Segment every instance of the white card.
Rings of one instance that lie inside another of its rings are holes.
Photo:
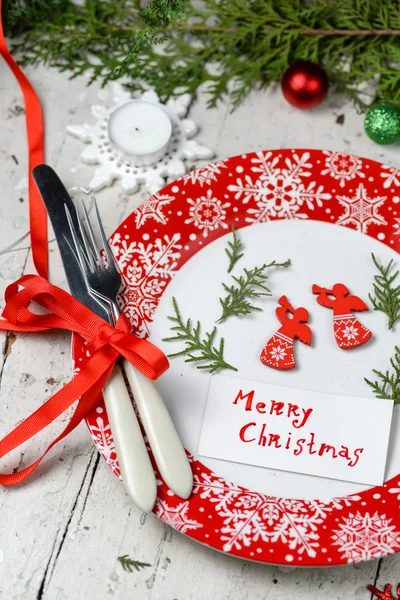
[[[373,485],[383,485],[393,406],[393,401],[373,398],[347,397],[280,386],[217,375],[212,376],[198,450],[199,455],[275,469]]]

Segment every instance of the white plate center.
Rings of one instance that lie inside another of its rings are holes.
[[[372,288],[374,270],[371,259],[371,251],[385,265],[392,257],[397,261],[398,255],[378,241],[352,230],[325,223],[308,221],[277,221],[243,228],[239,232],[246,254],[237,264],[233,274],[239,275],[244,267],[249,268],[276,260],[282,262],[290,258],[293,265],[288,269],[270,269],[269,285],[273,296],[255,301],[264,310],[245,317],[231,317],[218,328],[218,337],[225,337],[225,359],[238,368],[238,374],[228,370],[223,373],[247,379],[349,396],[372,397],[372,392],[363,377],[373,378],[372,369],[386,370],[399,336],[387,330],[385,314],[372,311],[354,314],[373,334],[373,338],[366,346],[347,351],[339,349],[333,337],[332,311],[318,305],[311,291],[312,284],[329,287],[338,282],[346,284],[352,293],[361,297],[371,307],[368,295]],[[310,499],[318,497],[324,500],[361,491],[367,486],[233,463],[197,456],[197,449],[210,379],[210,375],[185,362],[183,358],[171,359],[171,367],[158,383],[185,447],[210,468],[227,479],[252,490],[276,496]],[[231,281],[227,271],[227,259],[225,250],[230,233],[204,248],[188,261],[176,275],[161,299],[152,328],[151,341],[168,353],[176,352],[182,348],[182,344],[161,342],[171,334],[168,316],[173,315],[172,296],[176,297],[183,317],[201,321],[203,333],[212,329],[220,314],[219,298],[223,295],[221,283]],[[281,372],[264,366],[258,359],[262,348],[279,326],[275,313],[277,299],[284,294],[295,307],[304,306],[309,310],[313,339],[312,348],[295,341],[296,370]],[[400,472],[400,443],[399,439],[400,411],[395,408],[386,474],[387,479]],[[375,429],[379,436],[379,422]]]

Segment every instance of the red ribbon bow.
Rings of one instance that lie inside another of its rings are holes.
[[[168,360],[161,350],[148,341],[130,333],[131,326],[127,318],[122,314],[114,327],[98,316],[63,290],[51,284],[45,279],[36,275],[25,275],[16,282],[8,286],[5,293],[6,305],[2,315],[6,320],[0,321],[0,329],[24,332],[37,332],[55,329],[64,329],[78,334],[87,342],[91,356],[86,364],[74,378],[10,433],[0,443],[0,459],[35,435],[53,421],[79,399],[77,406],[66,428],[48,447],[41,457],[22,471],[10,474],[0,474],[0,484],[12,485],[20,482],[36,468],[50,449],[73,430],[98,403],[101,392],[119,356],[122,355],[147,377],[156,379],[169,368]],[[33,301],[50,312],[46,314],[36,314],[27,307]]]

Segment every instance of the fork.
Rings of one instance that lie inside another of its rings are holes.
[[[175,494],[184,499],[188,498],[192,490],[193,476],[187,456],[165,404],[154,383],[124,359],[121,363],[131,388],[136,406],[150,445],[157,466],[164,481]],[[75,247],[86,283],[92,296],[109,307],[111,321],[115,324],[121,312],[116,299],[121,286],[121,276],[106,237],[95,198],[94,200],[97,230],[96,236],[84,200],[82,204],[85,224],[78,218],[80,233],[83,243],[82,247],[67,207],[66,212]],[[114,405],[119,403],[113,392],[111,379],[103,390],[106,406],[113,432],[117,439],[116,422],[113,427],[113,410],[122,408]],[[122,440],[115,440],[119,462],[130,464],[136,457],[125,456]],[[123,419],[124,440],[128,433]],[[131,403],[129,408],[131,413],[135,414]],[[100,238],[101,246],[97,244],[96,237]],[[107,403],[112,405],[110,415]]]

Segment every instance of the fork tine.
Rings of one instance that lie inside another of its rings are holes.
[[[93,229],[90,220],[86,206],[84,200],[82,200],[82,204],[88,230],[91,242],[95,256],[98,262],[98,268],[102,269],[102,264],[103,264],[102,260],[96,241]]]
[[[94,270],[98,268],[93,252],[90,245],[86,231],[81,220],[77,210],[78,217],[78,221],[80,233],[86,250],[87,261],[91,269]],[[86,208],[83,204],[84,208],[84,212],[86,221],[88,217],[87,215]]]
[[[67,205],[64,206],[68,222],[73,240],[76,252],[86,284],[89,285],[89,282],[87,276],[87,268],[85,262],[85,258],[79,241],[77,235],[70,211]]]
[[[94,204],[97,221],[99,231],[104,250],[107,258],[109,271],[115,269],[119,274],[119,270],[113,254],[110,249],[108,241],[104,230],[97,203],[96,199],[94,197]]]
[[[106,305],[108,310],[112,311],[112,303],[108,298],[101,294],[99,294],[91,287],[88,275],[86,257],[83,252],[81,244],[78,238],[75,226],[69,208],[65,204],[65,210],[75,248],[78,258],[85,283],[90,291],[92,298],[102,306]],[[78,212],[77,214],[79,223],[84,242],[86,246],[86,232],[82,231],[82,227]],[[97,265],[90,251],[90,258],[95,270],[97,270]]]

